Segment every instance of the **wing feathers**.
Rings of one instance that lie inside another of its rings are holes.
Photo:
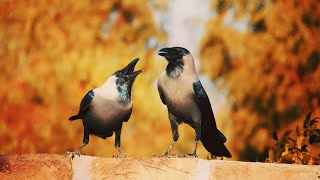
[[[68,119],[72,121],[78,119],[82,119],[84,114],[88,111],[89,106],[94,97],[94,93],[93,90],[90,90],[83,98],[80,104],[80,109],[78,114],[74,116],[72,116]]]

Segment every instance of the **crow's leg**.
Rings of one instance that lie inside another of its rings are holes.
[[[179,139],[178,122],[177,122],[175,117],[170,113],[169,114],[169,118],[171,126],[172,132],[173,140],[171,144],[164,155],[163,156],[163,157],[167,157],[170,156],[170,152],[174,145],[177,141]]]
[[[196,135],[195,142],[195,148],[193,153],[191,154],[187,154],[191,157],[196,158],[197,156],[197,150],[198,144],[201,139],[201,119],[199,118],[195,118],[194,124],[195,123],[194,127]]]
[[[84,128],[84,132],[83,143],[79,148],[72,152],[66,152],[66,156],[67,155],[69,156],[71,160],[73,159],[75,155],[78,155],[80,158],[81,153],[81,149],[89,143],[89,135],[88,131]]]
[[[120,146],[120,142],[121,132],[122,126],[121,128],[115,131],[115,147],[118,151],[118,155],[113,155],[114,158],[125,158],[126,156],[121,153]]]

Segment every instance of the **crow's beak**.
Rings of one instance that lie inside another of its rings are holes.
[[[163,48],[159,50],[158,55],[165,57],[169,57],[169,53],[171,50],[171,48]]]
[[[158,51],[158,55],[165,57],[169,62],[174,63],[179,59],[183,58],[182,57],[182,55],[177,49],[173,48],[163,48]]]
[[[134,60],[129,63],[126,67],[121,70],[122,72],[122,77],[123,77],[125,81],[127,81],[134,78],[139,75],[142,71],[141,70],[135,71],[134,70],[135,66],[139,60],[139,58],[135,58]]]
[[[143,71],[141,70],[137,70],[139,71],[135,71],[131,73],[124,76],[125,81],[128,81],[135,78],[136,77]]]
[[[133,72],[135,67],[135,66],[139,60],[139,58],[136,58],[130,62],[126,67],[121,70],[123,75],[127,75]]]

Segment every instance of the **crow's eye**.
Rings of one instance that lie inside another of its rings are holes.
[[[175,59],[181,59],[183,57],[182,52],[179,51],[179,53],[177,53]]]
[[[119,72],[118,75],[118,77],[122,76],[122,72]]]

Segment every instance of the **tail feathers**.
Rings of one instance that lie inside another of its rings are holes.
[[[78,119],[82,119],[82,116],[80,114],[76,114],[78,115],[72,116],[68,119],[71,121],[73,121]]]
[[[224,143],[226,140],[225,136],[218,130],[216,128],[208,126],[203,126],[201,129],[201,141],[204,146],[208,152],[209,151],[212,155],[217,156],[223,156],[229,158],[233,157],[232,156],[231,154],[224,144]]]
[[[223,143],[224,143],[228,140],[227,139],[224,135],[223,133],[218,130],[217,129],[219,138],[222,142]]]

